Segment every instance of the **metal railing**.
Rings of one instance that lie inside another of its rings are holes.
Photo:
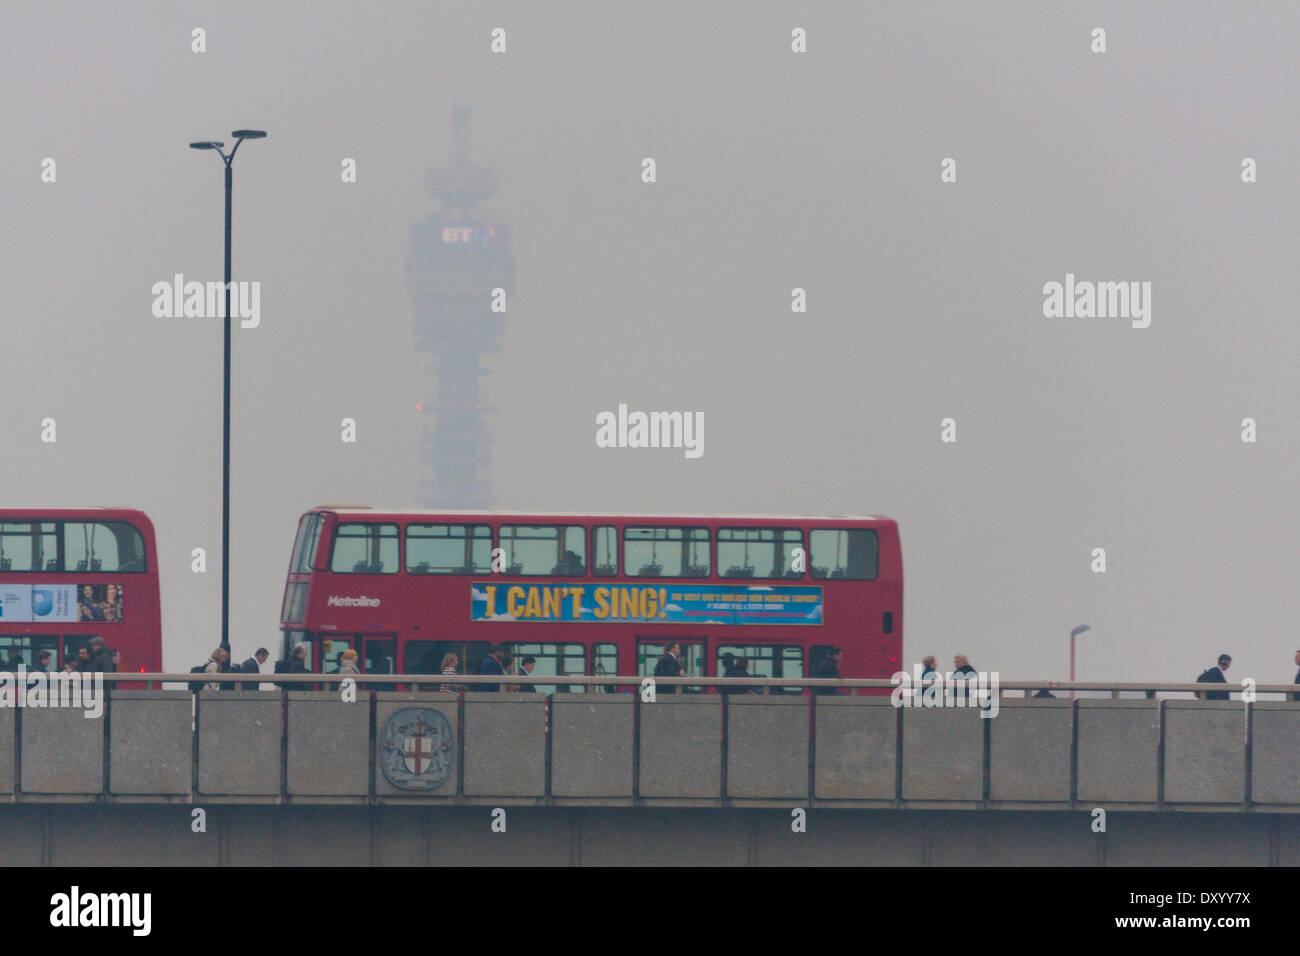
[[[672,678],[641,675],[506,675],[376,674],[341,675],[336,673],[273,674],[217,673],[105,673],[101,674],[107,684],[143,683],[151,688],[157,684],[249,684],[302,685],[326,685],[332,689],[343,680],[351,679],[361,688],[370,684],[420,686],[422,690],[436,690],[444,684],[459,685],[471,691],[476,685],[526,684],[548,686],[576,685],[639,688],[646,679],[653,680],[656,686],[686,687],[835,688],[854,690],[892,690],[900,685],[889,679],[852,679],[685,676]],[[1190,682],[1117,682],[1021,681],[998,679],[997,691],[1023,691],[1104,692],[1117,699],[1122,693],[1227,693],[1238,696],[1244,691],[1238,683],[1213,684]],[[1255,694],[1300,694],[1300,684],[1256,684],[1252,689]],[[962,688],[966,683],[944,678],[943,688]]]

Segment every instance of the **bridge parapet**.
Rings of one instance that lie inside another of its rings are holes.
[[[971,707],[893,707],[889,696],[662,694],[652,700],[635,693],[511,693],[369,690],[364,678],[350,695],[323,687],[320,675],[292,681],[306,689],[286,691],[113,690],[100,718],[73,708],[0,708],[0,802],[557,805],[778,807],[807,806],[914,809],[1117,809],[1300,812],[1300,703],[1129,699],[1003,699],[991,719]],[[840,682],[879,691],[883,682]],[[634,679],[601,677],[599,683],[631,684]],[[750,681],[785,686],[818,681]]]

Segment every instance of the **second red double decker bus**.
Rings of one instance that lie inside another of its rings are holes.
[[[310,647],[309,667],[316,672],[336,672],[342,651],[355,649],[363,673],[439,673],[445,653],[457,654],[460,673],[475,673],[490,644],[503,644],[516,659],[535,658],[534,682],[540,692],[551,692],[568,675],[649,675],[669,638],[679,641],[687,676],[721,675],[723,654],[748,657],[753,677],[806,677],[829,647],[841,648],[841,677],[887,678],[897,670],[902,648],[903,581],[898,528],[892,519],[870,516],[728,516],[384,511],[361,507],[319,507],[301,517],[282,604],[283,657],[299,642]]]
[[[0,669],[36,668],[44,652],[49,654],[48,670],[57,671],[97,636],[111,649],[121,652],[120,671],[161,671],[162,663],[159,583],[154,528],[146,515],[138,510],[116,508],[0,509]]]

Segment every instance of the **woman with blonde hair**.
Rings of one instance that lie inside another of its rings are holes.
[[[441,673],[445,676],[454,677],[458,675],[458,655],[453,652],[449,652],[442,657],[441,668]],[[444,683],[439,686],[442,691],[457,693],[464,689],[462,685],[451,683]]]
[[[218,673],[228,671],[226,664],[229,658],[228,652],[222,647],[217,647],[212,653],[204,668],[205,673]],[[222,689],[222,685],[218,682],[210,682],[205,685],[207,690],[212,691]]]
[[[345,676],[350,675],[357,675],[360,673],[357,664],[358,655],[356,650],[349,648],[342,653],[339,658],[339,669],[338,673]]]

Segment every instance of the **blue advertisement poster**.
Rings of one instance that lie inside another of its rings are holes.
[[[478,581],[472,583],[471,621],[679,623],[727,625],[820,625],[822,621],[822,587],[814,586],[687,584],[639,584],[577,585],[553,582],[530,584]]]
[[[0,584],[0,623],[91,622],[121,623],[124,618],[124,586],[119,584],[80,585],[35,583],[31,584]]]

